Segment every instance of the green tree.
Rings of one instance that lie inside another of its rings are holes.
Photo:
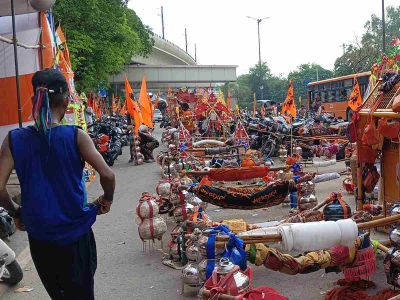
[[[245,75],[240,75],[237,79],[237,97],[240,106],[245,106],[250,104],[253,100],[253,94],[250,74],[243,74]]]
[[[303,100],[306,99],[306,91],[308,82],[317,81],[317,72],[318,74],[318,80],[327,79],[333,77],[333,72],[324,68],[317,64],[313,63],[312,64],[308,63],[309,64],[303,64],[298,66],[297,70],[290,72],[288,76],[288,80],[292,80],[294,89],[295,99],[298,100],[298,97],[301,96]]]
[[[267,92],[267,79],[271,78],[271,72],[269,68],[266,63],[261,63],[263,64],[256,64],[252,69],[251,67],[249,71],[251,86],[253,93],[256,93],[256,98],[259,99],[265,99],[265,96]]]
[[[130,62],[132,55],[146,55],[150,53],[153,42],[151,36],[152,34],[148,27],[144,26],[135,13],[131,10],[127,8],[127,1],[119,0],[64,0],[62,1],[57,1],[54,7],[55,20],[60,21],[63,29],[67,36],[67,41],[70,52],[72,66],[75,73],[75,77],[76,85],[78,90],[86,91],[95,90],[99,82],[108,82],[109,75],[120,72],[125,64]]]
[[[382,31],[382,21],[377,15],[372,15],[370,20],[366,22],[364,28],[366,29],[361,39],[354,42],[346,47],[343,55],[336,59],[334,67],[334,72],[335,76],[341,76],[370,70],[372,66],[382,51],[383,38]],[[399,36],[400,20],[400,6],[396,7],[390,6],[386,8],[385,28],[386,35],[385,33],[386,49],[390,44],[391,40]]]
[[[279,102],[283,102],[286,96],[287,92],[288,83],[287,78],[286,78],[282,76],[272,76],[266,80],[266,84],[267,88],[266,90],[265,97],[263,98],[273,100]]]

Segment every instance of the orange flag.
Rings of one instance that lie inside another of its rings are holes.
[[[145,76],[143,76],[139,98],[140,109],[143,121],[143,124],[147,125],[150,128],[154,128],[153,121],[152,123],[153,111],[152,104],[150,99],[147,93],[147,85]]]
[[[261,111],[261,115],[264,119],[265,115],[265,110],[264,103],[262,103],[261,109],[260,113]]]
[[[116,113],[118,109],[118,105],[117,105],[113,94],[112,99],[112,112],[115,114]]]
[[[349,97],[348,101],[348,105],[353,111],[357,111],[358,109],[362,104],[362,99],[360,89],[358,82],[356,78],[354,78],[354,86],[352,91]]]
[[[125,101],[123,106],[122,106],[120,110],[120,114],[123,116],[125,116],[127,112],[126,107],[126,101]]]
[[[228,93],[226,104],[226,106],[230,112],[231,110],[231,96],[229,92]]]
[[[131,96],[133,93],[133,91],[126,77],[125,82],[126,103],[126,105],[127,109],[131,117],[134,121],[135,125],[135,134],[138,135],[139,127],[143,122],[142,118],[141,111],[138,104],[134,100],[133,101]]]
[[[294,96],[293,84],[291,80],[290,80],[287,94],[286,98],[282,107],[282,114],[283,116],[286,112],[294,118],[295,118],[297,114],[296,109],[295,101]]]

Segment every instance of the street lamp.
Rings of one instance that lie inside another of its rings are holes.
[[[254,20],[257,22],[258,36],[258,40],[259,56],[259,65],[261,65],[261,56],[260,39],[260,24],[263,20],[268,19],[271,17],[266,17],[259,19],[261,18],[254,18],[250,16],[247,16],[247,18]]]
[[[385,53],[386,48],[385,44],[386,42],[385,33],[386,35],[385,31],[386,27],[385,29],[385,7],[384,0],[382,0],[382,37],[383,41],[382,48],[383,53]]]

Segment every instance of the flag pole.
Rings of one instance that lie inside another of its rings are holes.
[[[290,148],[291,146],[290,152],[290,156],[293,156],[293,118],[294,117],[290,116],[291,123],[291,127],[289,128],[291,128],[290,133],[291,131],[290,136]]]

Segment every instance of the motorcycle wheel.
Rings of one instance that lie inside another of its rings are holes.
[[[14,285],[20,282],[23,278],[23,272],[19,264],[15,259],[13,262],[8,265],[5,266],[5,269],[2,277],[1,278],[2,281],[10,285]]]
[[[261,151],[265,157],[270,158],[274,153],[275,146],[273,142],[269,140],[262,145]]]

